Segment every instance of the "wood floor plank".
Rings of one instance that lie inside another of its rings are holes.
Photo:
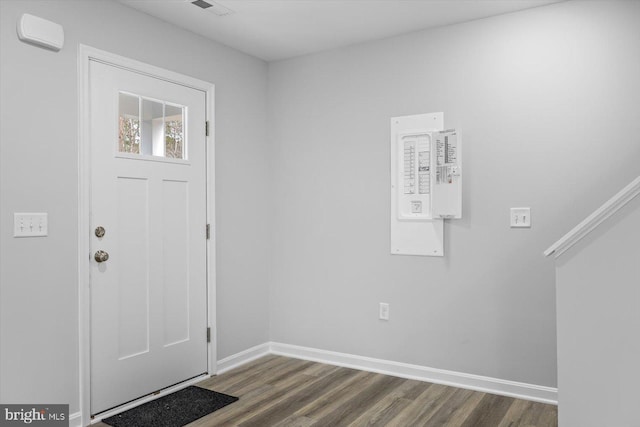
[[[197,426],[236,426],[262,411],[267,410],[284,399],[293,398],[298,390],[310,383],[319,380],[315,377],[300,374],[294,375],[282,379],[272,384],[264,384],[268,389],[259,395],[250,399],[240,395],[240,400],[226,407],[207,416],[203,423]],[[228,411],[223,411],[228,408]]]
[[[287,363],[287,360],[276,356],[266,356],[231,370],[222,375],[213,376],[198,384],[198,386],[210,389],[216,389],[221,388],[228,389],[233,385],[246,381],[250,381],[261,373],[271,370],[279,366]]]
[[[296,388],[300,386],[316,380],[315,377],[307,376],[298,376],[293,378],[287,386],[279,388],[265,385],[264,387],[269,387],[264,393],[251,399],[242,398],[238,401],[229,406],[229,411],[224,411],[226,407],[207,416],[203,423],[196,424],[203,427],[236,426],[263,410],[270,408],[272,405],[280,401],[280,399],[289,397],[288,395],[294,392]],[[196,425],[190,425],[188,427],[196,427]]]
[[[479,393],[474,391],[462,389],[457,389],[448,400],[436,411],[431,416],[426,422],[427,425],[453,427],[460,427],[477,406],[484,396],[484,393]]]
[[[453,395],[456,390],[455,388],[437,384],[432,384],[397,416],[392,419],[388,425],[396,427],[417,426],[427,425],[427,420]]]
[[[334,390],[324,395],[319,397],[309,404],[295,413],[294,416],[304,416],[316,420],[330,413],[342,404],[343,400],[354,394],[355,390],[361,390],[372,383],[377,375],[369,372],[360,371],[350,380],[336,386]]]
[[[224,388],[224,393],[235,395],[241,395],[253,389],[258,385],[266,384],[275,385],[282,381],[287,379],[294,375],[299,374],[311,365],[313,363],[307,361],[290,359],[285,363],[268,370],[262,371],[253,376],[249,377],[238,383],[234,383],[232,386]],[[216,389],[216,391],[222,391],[217,389]]]
[[[341,383],[355,376],[359,372],[351,369],[338,369],[325,376],[317,378],[317,381],[311,383],[306,387],[298,391],[294,399],[290,399],[284,400],[273,406],[268,410],[262,411],[238,426],[242,427],[261,427],[274,425],[286,419],[289,415],[306,406],[321,396],[331,391],[336,383]]]
[[[539,426],[558,427],[558,407],[554,405],[545,404],[541,403],[534,403],[535,410],[539,412],[536,418],[537,422],[534,424],[530,424],[535,427]]]
[[[550,405],[534,402],[516,399],[507,412],[498,427],[518,427],[541,426],[557,427],[557,408]]]
[[[319,363],[315,363],[307,369],[302,372],[307,375],[315,376],[320,377],[331,373],[342,368],[337,366]]]
[[[385,426],[402,411],[411,404],[413,400],[428,388],[432,384],[415,380],[405,380],[402,384],[385,397],[377,402],[375,405],[350,424],[350,427],[377,426]]]
[[[498,426],[508,411],[514,400],[513,398],[489,394],[485,394],[484,396],[467,418],[461,427],[493,427]]]
[[[387,376],[378,374],[369,386],[352,395],[333,411],[318,419],[314,426],[336,426],[340,425],[345,426],[349,424],[374,405],[377,401],[385,396],[400,385],[404,381],[402,378]]]
[[[276,365],[286,363],[286,361],[274,355],[267,355],[227,371],[224,376],[212,376],[209,381],[221,380],[223,379],[229,381],[236,381],[242,379],[244,375],[254,375],[258,372]]]
[[[413,401],[391,394],[380,400],[372,407],[361,415],[348,426],[351,427],[385,426],[394,418],[413,402]]]
[[[273,427],[312,427],[315,422],[315,420],[305,417],[296,417],[292,418],[288,418],[274,425]]]
[[[221,427],[230,426],[253,427],[348,427],[381,426],[411,427],[557,427],[557,407],[553,406],[446,386],[284,357],[272,355],[254,361],[199,383],[203,387],[239,397],[237,401],[188,425],[188,427]],[[102,423],[97,423],[93,427],[108,427]]]
[[[433,384],[431,383],[422,381],[414,380],[406,380],[404,384],[391,394],[413,401],[425,391]]]

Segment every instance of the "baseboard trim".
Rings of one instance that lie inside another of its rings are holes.
[[[266,355],[270,354],[270,343],[267,342],[250,348],[225,358],[218,361],[217,366],[217,374],[221,374],[235,368],[250,362]]]
[[[478,391],[532,401],[557,405],[557,388],[536,385],[488,377],[397,362],[294,345],[273,342],[269,342],[251,348],[235,355],[230,356],[218,362],[218,373],[222,373],[268,354],[273,354],[372,372]]]
[[[70,414],[69,417],[69,427],[82,427],[82,416],[81,412],[75,412],[77,413]]]

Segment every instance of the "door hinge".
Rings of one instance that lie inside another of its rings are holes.
[[[207,334],[206,332],[207,339],[207,343],[210,343],[211,341],[211,328],[209,327],[207,327]]]
[[[205,135],[208,136],[209,136],[209,121],[205,121]]]
[[[206,239],[210,239],[210,224],[206,224]]]

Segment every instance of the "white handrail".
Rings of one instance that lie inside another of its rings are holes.
[[[584,220],[544,252],[545,257],[554,254],[557,259],[563,253],[574,245],[593,230],[600,224],[616,212],[640,193],[640,176],[633,181]]]

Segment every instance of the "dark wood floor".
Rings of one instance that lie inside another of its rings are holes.
[[[270,355],[199,383],[199,386],[239,397],[238,401],[188,425],[189,427],[230,426],[256,427],[387,426],[410,427],[416,426],[479,427],[557,427],[557,407],[548,405],[462,389],[289,358]]]

